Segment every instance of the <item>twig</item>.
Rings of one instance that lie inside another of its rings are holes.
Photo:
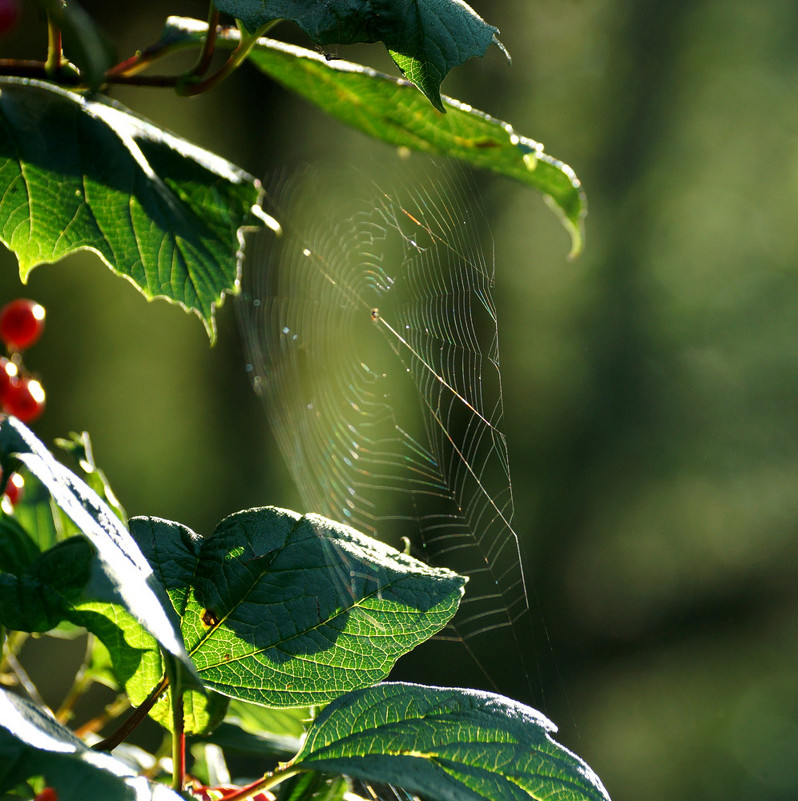
[[[164,676],[147,698],[122,724],[115,732],[93,746],[94,751],[110,751],[126,739],[143,720],[169,685],[168,677]]]
[[[17,659],[15,654],[4,646],[5,652],[4,657],[6,663],[11,669],[18,679],[20,684],[34,703],[50,711],[37,689],[22,665]]]
[[[93,644],[93,635],[90,634],[87,638],[86,652],[82,663],[75,677],[73,683],[55,714],[56,720],[62,723],[66,723],[71,717],[73,709],[77,701],[86,691],[93,681],[87,677],[88,671],[88,665],[91,659],[91,655]]]
[[[190,74],[197,75],[204,75],[209,68],[212,60],[215,48],[220,17],[220,13],[211,2],[209,7],[208,22],[208,28],[204,42],[197,61]]]

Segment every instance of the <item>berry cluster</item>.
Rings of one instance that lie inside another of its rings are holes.
[[[0,358],[0,405],[4,412],[14,415],[24,422],[31,422],[40,416],[45,407],[45,392],[40,382],[30,376],[22,361],[22,353],[39,339],[44,327],[45,317],[45,308],[34,301],[25,299],[18,299],[9,303],[0,310],[0,339],[5,345],[8,355]]]
[[[31,422],[40,416],[45,406],[45,393],[41,383],[30,375],[23,362],[22,353],[39,339],[45,324],[45,308],[34,301],[26,299],[17,299],[0,308],[0,339],[4,343],[7,355],[0,357],[0,407],[4,413],[11,414],[25,422]],[[20,499],[23,488],[23,478],[18,474],[13,474],[9,478],[4,490],[3,502],[13,505]]]

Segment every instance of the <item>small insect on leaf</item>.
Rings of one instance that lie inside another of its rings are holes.
[[[204,609],[201,617],[202,623],[206,626],[210,628],[218,625],[220,621],[217,615],[213,610],[209,609]]]

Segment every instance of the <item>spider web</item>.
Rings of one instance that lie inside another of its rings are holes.
[[[460,609],[441,637],[464,644],[494,689],[492,664],[497,660],[528,677],[525,659],[528,601],[517,537],[512,528],[513,502],[503,418],[492,250],[487,258],[481,239],[488,227],[470,184],[465,191],[445,172],[425,187],[394,187],[387,193],[370,184],[364,193],[352,186],[351,173],[331,174],[310,170],[275,187],[265,208],[285,227],[281,238],[268,233],[256,241],[238,311],[253,385],[262,398],[276,439],[307,508],[398,546],[409,540],[414,556],[470,577]]]

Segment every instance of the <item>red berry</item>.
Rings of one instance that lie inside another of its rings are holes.
[[[8,348],[15,350],[24,350],[36,342],[44,329],[45,313],[44,307],[36,302],[28,299],[18,299],[9,303],[0,310],[0,337]],[[0,27],[2,23],[2,12],[0,12]],[[0,9],[4,1],[0,0]]]
[[[0,34],[6,33],[13,28],[17,21],[19,14],[19,4],[18,0],[0,0]]]
[[[21,498],[24,491],[24,480],[21,475],[17,473],[13,473],[10,478],[6,486],[4,494],[8,499],[12,506],[15,506]]]
[[[3,401],[3,407],[6,412],[15,416],[24,422],[30,422],[39,417],[44,410],[45,404],[45,393],[43,387],[37,380],[24,377],[14,377]]]
[[[36,796],[35,801],[58,801],[58,797],[56,792],[54,788],[50,787],[46,787]]]

